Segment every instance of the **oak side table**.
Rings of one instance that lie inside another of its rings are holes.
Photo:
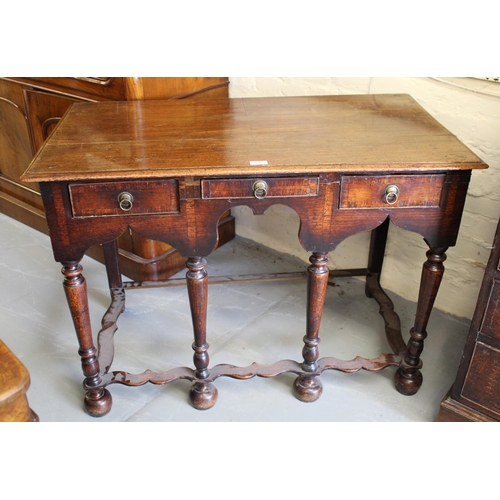
[[[191,380],[190,401],[195,408],[206,409],[216,404],[217,392],[214,381],[222,375],[244,380],[254,376],[273,377],[286,372],[295,372],[294,394],[300,401],[314,401],[322,394],[321,372],[331,369],[350,373],[363,369],[375,372],[394,365],[396,390],[405,395],[415,394],[422,384],[421,359],[429,316],[443,275],[447,247],[455,246],[471,172],[488,166],[407,95],[326,96],[132,102],[74,103],[24,174],[23,181],[40,183],[55,260],[63,265],[64,288],[75,327],[84,376],[85,408],[90,415],[102,416],[111,410],[112,400],[107,386],[117,383],[135,387],[146,383],[165,384],[180,379]],[[208,284],[205,259],[217,247],[217,224],[222,213],[238,205],[246,205],[259,215],[278,202],[294,209],[300,217],[299,241],[311,255],[307,275],[307,322],[301,361],[281,360],[266,366],[255,363],[246,368],[223,364],[210,367],[206,327]],[[149,284],[122,281],[118,263],[116,239],[129,228],[143,237],[166,242],[188,257],[186,281],[194,329],[193,367],[179,367],[163,372],[130,373],[112,369],[114,333],[118,317],[125,307],[125,290]],[[345,360],[319,356],[319,329],[329,275],[328,256],[344,238],[366,231],[372,231],[368,268],[352,272],[366,275],[366,293],[379,302],[386,326],[387,341],[391,351],[376,358]],[[424,263],[414,325],[407,343],[402,340],[399,318],[379,283],[389,222],[422,235],[429,247]],[[80,261],[89,246],[103,244],[111,301],[95,343],[92,335],[86,287]]]

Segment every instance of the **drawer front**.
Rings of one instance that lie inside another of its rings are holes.
[[[441,194],[446,174],[427,174],[425,175],[351,176],[344,176],[341,181],[341,189],[339,207],[343,209],[378,208],[405,208],[428,207],[440,207]]]
[[[466,399],[481,406],[486,409],[488,413],[494,412],[498,418],[500,415],[500,351],[485,344],[477,343],[473,354],[465,382],[463,386],[461,396]]]
[[[289,178],[263,178],[241,179],[203,179],[201,182],[201,193],[203,199],[219,199],[274,198],[309,197],[318,195],[319,187],[319,179],[316,177],[293,177]]]
[[[134,215],[179,213],[179,206],[178,183],[174,180],[156,181],[113,182],[93,183],[77,183],[68,185],[73,215],[77,218],[115,216]]]
[[[500,329],[498,325],[500,324],[500,282],[494,279],[485,312],[480,329],[480,332],[494,338],[498,338],[500,341]]]
[[[124,83],[122,77],[32,77],[20,79],[26,83],[39,87],[50,90],[58,91],[74,95],[80,95],[85,94],[85,97],[97,96],[95,98],[106,98],[116,100],[122,100],[126,99]]]

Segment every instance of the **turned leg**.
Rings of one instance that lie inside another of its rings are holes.
[[[109,286],[110,289],[119,289],[123,288],[122,280],[119,265],[119,259],[117,239],[112,241],[107,243],[102,244],[104,259]]]
[[[85,378],[84,385],[87,391],[84,402],[85,410],[91,415],[96,417],[105,415],[110,411],[112,403],[111,394],[104,388],[100,387],[101,382],[99,364],[96,347],[94,346],[92,334],[87,295],[86,282],[82,274],[82,266],[77,262],[64,262],[62,272],[65,277],[63,285],[74,324],[80,348],[79,353]]]
[[[218,392],[214,384],[210,382],[202,382],[209,377],[209,369],[208,371],[209,360],[208,349],[209,345],[206,341],[206,327],[208,296],[208,276],[205,269],[207,264],[205,259],[198,257],[189,257],[186,264],[188,271],[186,275],[188,293],[192,317],[194,333],[194,342],[192,346],[195,352],[193,358],[194,363],[196,370],[195,374],[198,381],[193,384],[190,391],[190,399],[193,406],[198,409],[202,410],[211,408],[217,400]]]
[[[304,371],[312,373],[316,372],[319,355],[318,345],[320,341],[319,336],[320,325],[325,297],[328,281],[329,271],[327,265],[328,261],[328,257],[326,253],[313,253],[310,258],[311,265],[308,268],[307,295],[307,325],[306,336],[304,337],[303,360],[302,367]],[[322,385],[318,376],[310,375],[301,375],[294,381],[294,394],[300,400],[306,402],[311,402],[317,400],[320,396],[322,392]]]
[[[420,357],[424,346],[424,341],[427,336],[426,328],[441,281],[444,271],[444,267],[443,263],[446,259],[446,253],[447,248],[431,248],[427,253],[427,260],[423,265],[416,316],[414,325],[411,330],[403,365],[396,371],[395,382],[397,390],[402,394],[407,395],[412,395],[416,393],[422,384],[422,375],[419,369],[421,365]]]
[[[379,282],[384,259],[389,226],[389,217],[382,224],[371,232],[368,267],[368,276],[374,276]],[[373,293],[369,290],[368,281],[365,290],[366,295],[371,298]]]
[[[375,299],[380,308],[379,312],[384,319],[385,325],[385,331],[388,343],[394,353],[399,354],[406,351],[407,348],[401,334],[401,325],[400,318],[394,310],[394,304],[382,288],[380,282],[388,234],[390,219],[386,217],[386,220],[378,227],[372,231],[371,238],[365,288],[365,293],[367,297]]]

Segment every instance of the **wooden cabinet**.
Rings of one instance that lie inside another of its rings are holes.
[[[224,77],[173,77],[169,78],[151,77],[62,77],[58,78],[36,77],[0,78],[0,211],[38,230],[48,233],[43,205],[37,183],[21,183],[20,177],[36,153],[73,102],[83,101],[138,100],[228,97],[228,79]],[[121,271],[134,280],[150,280],[165,279],[184,268],[185,258],[169,245],[161,242],[148,240],[128,231],[120,237],[119,243]],[[219,230],[220,245],[234,237],[234,220],[228,211],[221,219]],[[87,253],[93,257],[103,262],[102,248],[94,247]]]
[[[475,311],[455,382],[449,394],[441,404],[438,421],[454,421],[458,422],[469,421],[500,421],[500,221],[494,239],[493,246],[480,290]]]

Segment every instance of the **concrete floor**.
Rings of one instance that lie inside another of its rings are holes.
[[[394,367],[375,373],[362,371],[351,375],[330,370],[322,374],[323,394],[317,402],[307,404],[299,401],[290,392],[295,375],[285,374],[273,379],[255,378],[243,381],[221,376],[216,382],[219,393],[217,404],[208,411],[195,410],[188,402],[189,382],[180,380],[163,386],[148,384],[140,387],[110,386],[114,406],[108,415],[96,420],[84,413],[82,379],[77,342],[63,292],[60,265],[54,261],[48,237],[0,213],[0,337],[27,367],[32,378],[28,394],[30,405],[43,422],[111,422],[130,421],[153,422],[169,421],[184,422],[309,422],[435,422],[440,402],[454,381],[469,325],[468,320],[433,311],[428,327],[429,334],[423,354],[423,387],[414,397],[401,396],[393,386]],[[211,366],[222,363],[246,366],[252,363],[271,364],[280,359],[301,360],[302,338],[305,331],[305,281],[210,285],[208,321]],[[148,369],[163,371],[179,365],[192,367],[192,328],[185,287],[129,290],[126,311],[120,318],[115,339],[115,359],[112,368],[138,373]],[[320,355],[348,359],[356,356],[375,357],[389,350],[383,334],[383,321],[378,312],[378,305],[364,295],[364,280],[352,278],[337,278],[335,287],[329,287],[321,329]],[[304,270],[305,264],[295,258],[283,255],[244,239],[238,237],[207,258],[209,275],[217,275]],[[99,330],[101,318],[109,304],[106,276],[102,265],[86,256],[82,262],[88,285],[90,307],[94,332]],[[389,293],[401,318],[405,341],[413,321],[415,304]]]

